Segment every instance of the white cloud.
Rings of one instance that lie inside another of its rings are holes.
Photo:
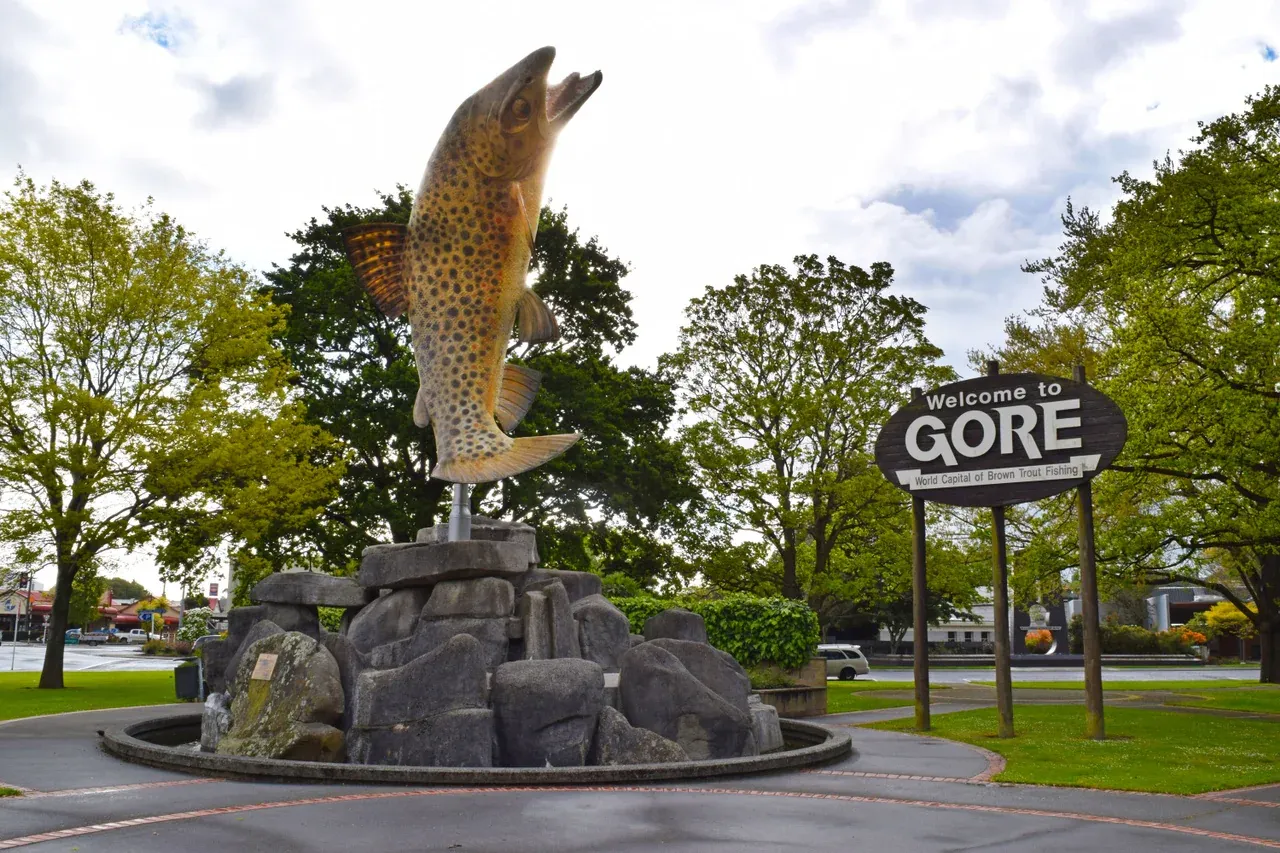
[[[1237,110],[1275,76],[1264,46],[1280,44],[1280,4],[1256,0],[1176,2],[872,0],[679,0],[634,4],[575,2],[367,3],[101,0],[58,3],[0,0],[0,171],[23,164],[36,179],[92,180],[128,203],[149,196],[212,244],[258,269],[286,261],[293,247],[286,235],[327,205],[374,202],[373,190],[416,184],[440,130],[459,101],[536,46],[557,45],[556,72],[604,70],[604,84],[562,137],[547,183],[549,199],[568,206],[572,221],[634,266],[630,286],[641,338],[626,358],[646,364],[674,345],[682,304],[708,285],[803,252],[833,253],[851,263],[891,262],[902,288],[931,306],[929,334],[963,370],[966,350],[998,340],[1005,315],[1036,304],[1041,285],[1017,266],[1056,247],[1065,197],[1106,208],[1116,197],[1110,177],[1126,169],[1145,174],[1152,160],[1185,145],[1197,121]]]

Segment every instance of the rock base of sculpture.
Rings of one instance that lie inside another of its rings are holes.
[[[643,637],[630,633],[627,617],[603,597],[598,576],[539,568],[532,527],[475,517],[469,542],[443,542],[440,527],[419,532],[418,542],[366,548],[357,581],[301,572],[272,575],[253,589],[254,606],[234,609],[219,660],[227,660],[225,671],[206,666],[206,680],[227,690],[212,694],[205,710],[202,748],[219,754],[377,765],[471,768],[614,766],[741,758],[782,746],[780,722],[751,700],[749,679],[733,657],[708,645],[701,616],[676,609],[650,619]],[[347,608],[340,633],[328,633],[312,623],[317,605]]]

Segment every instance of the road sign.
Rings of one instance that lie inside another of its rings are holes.
[[[1106,468],[1117,457],[1127,438],[1127,422],[1115,402],[1087,384],[1058,377],[1027,373],[987,376],[946,385],[922,395],[895,413],[882,429],[875,446],[875,461],[890,482],[917,497],[950,505],[992,507],[1032,501],[1080,486]]]

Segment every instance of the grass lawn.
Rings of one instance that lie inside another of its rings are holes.
[[[934,716],[931,734],[987,748],[1004,756],[1008,765],[995,781],[1185,794],[1280,782],[1280,723],[1115,707],[1106,709],[1107,741],[1097,742],[1083,738],[1084,710],[1078,706],[1018,705],[1015,710],[1015,739],[996,738],[997,711],[993,708]],[[914,720],[902,720],[868,725],[875,729],[912,731]]]
[[[1194,707],[1248,711],[1280,715],[1280,685],[1255,686],[1251,688],[1245,688],[1207,692],[1201,696],[1198,686],[1195,690],[1180,690],[1179,695],[1185,697],[1166,701],[1164,704]]]
[[[1103,690],[1120,690],[1132,692],[1149,691],[1191,691],[1214,690],[1243,687],[1259,687],[1259,682],[1255,679],[1229,679],[1210,681],[1109,681],[1104,678]],[[1012,685],[1014,689],[1047,689],[1084,690],[1084,681],[1014,681]],[[972,681],[971,684],[994,687],[995,681]]]
[[[139,672],[67,672],[64,678],[65,688],[61,690],[37,690],[39,672],[0,673],[0,720],[74,711],[172,703],[176,703],[173,671],[143,671]]]
[[[914,704],[914,698],[891,698],[874,694],[896,690],[911,694],[914,689],[910,682],[876,682],[858,680],[846,682],[829,681],[827,699],[828,713],[840,713],[898,707],[910,706]],[[931,691],[945,688],[933,686]]]

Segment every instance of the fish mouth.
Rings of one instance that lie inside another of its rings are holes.
[[[575,71],[558,84],[548,87],[546,95],[546,115],[548,123],[554,128],[559,128],[568,122],[600,85],[602,81],[602,72],[596,71],[584,77]]]

